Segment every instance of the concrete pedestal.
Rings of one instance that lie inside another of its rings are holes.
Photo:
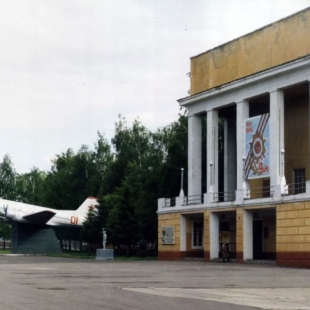
[[[114,258],[114,250],[112,249],[97,249],[96,252],[96,260],[113,260]]]
[[[12,254],[58,254],[62,253],[55,233],[52,227],[32,225],[28,224],[22,224],[17,222],[13,222],[12,227]]]

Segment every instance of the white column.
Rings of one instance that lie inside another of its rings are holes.
[[[284,173],[284,96],[283,91],[277,90],[270,93],[270,157],[270,187],[280,185],[284,190],[286,183]]]
[[[243,253],[244,257],[244,261],[253,259],[253,215],[252,211],[244,210],[244,214],[243,223],[244,227],[243,234],[243,246],[244,248]]]
[[[210,216],[210,260],[215,259],[219,257],[219,217],[218,213],[212,213],[211,211]]]
[[[218,111],[212,110],[207,112],[207,188],[208,192],[213,193],[218,193]]]
[[[245,138],[245,119],[249,117],[249,101],[242,101],[237,103],[237,124],[236,128],[237,144],[237,189],[236,198],[242,203],[244,198],[246,198],[249,193],[249,181],[244,179],[244,166],[246,157]]]
[[[158,209],[156,210],[161,211],[162,211],[165,206],[165,198],[160,198],[157,200],[158,204],[157,203]]]
[[[202,151],[201,153],[202,147],[202,136],[201,119],[198,115],[193,115],[188,118],[188,196],[199,195],[201,194],[202,162]]]

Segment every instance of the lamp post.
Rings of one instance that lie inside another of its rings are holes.
[[[285,171],[284,167],[285,169],[284,163],[284,159],[285,151],[283,148],[281,151],[281,176],[284,176],[285,174],[284,170]]]
[[[213,168],[213,162],[211,161],[209,165],[210,165],[210,177],[209,192],[212,193],[213,193],[214,187],[214,176],[213,171],[214,173]]]
[[[184,170],[184,168],[181,168],[181,187],[179,197],[184,198],[183,182]]]

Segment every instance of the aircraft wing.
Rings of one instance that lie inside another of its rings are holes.
[[[47,223],[51,218],[53,218],[56,213],[51,211],[46,210],[44,211],[39,212],[24,216],[23,218],[28,221],[30,221],[36,224],[40,224],[43,225]]]

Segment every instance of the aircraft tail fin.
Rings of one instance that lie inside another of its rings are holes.
[[[85,216],[86,218],[87,213],[91,210],[93,210],[99,205],[98,200],[96,197],[88,197],[76,211],[77,214],[80,215]]]

